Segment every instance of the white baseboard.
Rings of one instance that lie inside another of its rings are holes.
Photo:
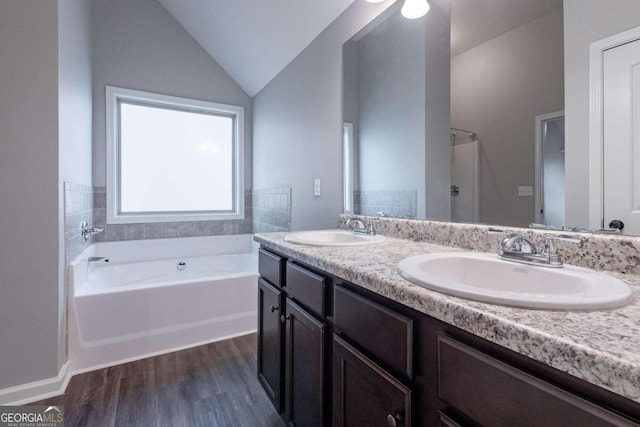
[[[70,365],[68,360],[63,366],[57,376],[50,378],[20,385],[7,388],[0,390],[0,405],[22,405],[52,397],[58,396],[63,394],[70,380],[72,375],[69,369]]]

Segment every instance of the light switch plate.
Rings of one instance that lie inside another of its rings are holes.
[[[533,196],[533,187],[531,186],[519,186],[518,189],[518,196],[523,197],[529,197]]]
[[[314,178],[314,196],[317,197],[321,196],[321,180],[320,178],[316,178],[315,180]]]

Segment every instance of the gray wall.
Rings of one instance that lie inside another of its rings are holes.
[[[566,145],[566,222],[571,225],[588,226],[589,196],[589,62],[589,47],[590,43],[635,27],[640,26],[640,3],[636,0],[564,0],[565,48],[565,67],[567,76],[565,89],[566,105],[565,109]]]
[[[357,141],[359,166],[359,189],[364,192],[374,190],[417,190],[417,216],[425,218],[425,88],[425,40],[426,28],[424,19],[408,20],[402,16],[398,10],[357,42],[357,69],[358,117],[359,132]]]
[[[353,97],[357,99],[358,132],[357,139],[359,166],[359,188],[364,196],[372,191],[387,190],[417,190],[417,212],[411,213],[421,218],[448,220],[450,207],[448,190],[450,178],[449,149],[449,32],[450,7],[447,2],[433,1],[431,12],[423,19],[407,20],[397,10],[357,42],[357,61],[347,57],[351,47],[345,48],[345,118],[352,116]],[[352,84],[353,66],[357,68],[357,89],[346,90],[347,81]]]
[[[238,105],[245,107],[245,188],[251,188],[251,127],[252,119],[250,98],[240,87],[194,40],[156,0],[92,0],[93,52],[93,185],[101,187],[105,186],[105,171],[106,167],[105,148],[105,85],[113,86],[222,103]]]
[[[451,126],[476,132],[481,145],[480,208],[480,223],[526,226],[534,220],[534,197],[517,197],[518,186],[533,186],[535,162],[535,116],[562,110],[564,106],[563,29],[563,11],[559,9],[534,21],[517,28],[452,58],[451,89]]]
[[[0,69],[0,172],[0,269],[0,363],[0,389],[56,376],[60,365],[58,357],[59,331],[58,316],[59,278],[58,240],[59,236],[58,181],[58,1],[26,2],[22,0],[2,0],[0,4]]]
[[[374,4],[359,1],[354,3],[327,28],[297,57],[262,90],[254,98],[254,148],[253,181],[255,189],[274,187],[292,187],[292,221],[291,226],[293,230],[335,227],[337,223],[337,215],[342,212],[342,154],[341,150],[342,118],[342,45],[388,6],[389,2]],[[313,178],[322,178],[322,197],[313,197]]]
[[[451,172],[450,155],[450,22],[451,8],[449,0],[430,0],[431,9],[425,18],[427,30],[425,50],[426,71],[425,80],[426,117],[425,122],[425,141],[426,145],[425,154],[426,169],[425,174],[426,185],[425,208],[425,215],[427,219],[440,220],[449,220],[451,211],[450,194],[450,176]]]
[[[65,206],[69,206],[63,186],[64,181],[77,184],[92,185],[92,122],[91,25],[90,0],[76,0],[74,1],[60,1],[58,8],[58,61],[59,77],[58,81],[60,174],[59,193],[59,281],[60,285],[58,322],[59,326],[59,334],[62,338],[59,342],[59,360],[66,359],[66,328],[67,288],[65,284],[65,270],[69,255],[67,233],[72,228],[78,232],[80,222],[70,223],[65,213]]]
[[[90,0],[76,0],[72,1],[59,1],[59,8],[59,103],[60,167],[61,176],[64,181],[87,185],[92,184],[92,111],[91,16]]]
[[[359,142],[358,97],[358,43],[353,40],[349,40],[343,46],[343,74],[342,78],[343,94],[342,110],[343,116],[343,121],[353,125],[353,162],[352,166],[353,170],[353,190],[360,190],[360,184],[359,177],[360,173],[359,162]]]

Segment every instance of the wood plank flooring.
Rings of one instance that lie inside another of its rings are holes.
[[[125,426],[197,426],[280,427],[284,424],[268,399],[256,377],[256,335],[252,334],[194,348],[129,363],[74,376],[70,382],[64,395],[34,403],[40,405],[64,405],[65,415],[65,426]]]

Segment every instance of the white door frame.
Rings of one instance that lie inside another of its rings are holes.
[[[343,212],[346,214],[354,214],[354,200],[353,196],[354,190],[354,164],[353,160],[354,154],[354,143],[353,139],[354,135],[354,125],[350,122],[343,122],[343,141],[342,145],[343,161]]]
[[[543,181],[544,176],[543,169],[544,164],[543,159],[543,138],[542,125],[545,121],[562,117],[564,117],[564,110],[535,116],[535,175],[534,196],[535,222],[539,224],[543,224],[544,215],[539,212],[542,208],[543,201],[542,199],[544,182]]]
[[[640,39],[640,26],[627,31],[590,43],[590,95],[589,118],[589,228],[599,229],[604,227],[604,193],[603,189],[604,175],[603,155],[604,147],[604,122],[603,113],[604,91],[604,52],[608,50]]]

